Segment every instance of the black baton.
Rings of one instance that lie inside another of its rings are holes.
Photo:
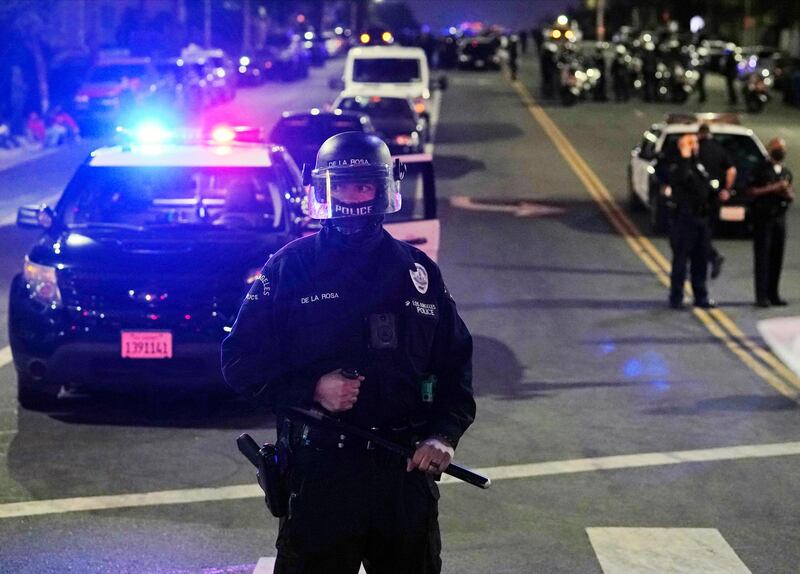
[[[289,418],[297,418],[308,424],[319,426],[328,426],[344,433],[352,435],[371,442],[385,449],[407,458],[413,458],[414,450],[386,439],[372,432],[353,426],[317,409],[305,409],[298,407],[288,407]],[[469,469],[451,462],[443,472],[458,479],[483,489],[488,489],[491,485],[490,478],[481,475]]]

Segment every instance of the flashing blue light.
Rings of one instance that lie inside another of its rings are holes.
[[[163,126],[154,122],[147,122],[139,125],[134,132],[136,140],[140,143],[145,144],[154,144],[163,143],[169,140],[173,134]]]

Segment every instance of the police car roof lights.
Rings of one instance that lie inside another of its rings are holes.
[[[246,126],[217,125],[209,129],[193,128],[186,128],[172,129],[156,121],[146,120],[131,128],[123,126],[117,126],[116,130],[118,142],[126,149],[130,149],[131,145],[160,146],[168,144],[181,145],[226,145],[265,143],[266,139],[261,128]]]
[[[665,121],[668,124],[694,124],[698,123],[719,124],[729,124],[740,125],[741,123],[739,114],[735,113],[697,113],[678,112],[666,114]]]

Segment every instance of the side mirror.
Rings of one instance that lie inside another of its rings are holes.
[[[328,81],[328,86],[331,90],[335,90],[340,91],[344,90],[345,86],[343,79],[339,77],[331,77]]]
[[[644,148],[639,151],[638,157],[643,160],[649,161],[655,159],[656,155],[651,149],[644,149]]]
[[[18,209],[16,224],[20,227],[25,228],[38,228],[48,230],[53,227],[55,220],[55,215],[52,209],[44,203],[40,205],[33,205],[23,206]]]

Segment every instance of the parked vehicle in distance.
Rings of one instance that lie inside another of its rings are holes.
[[[375,131],[386,143],[393,155],[421,153],[427,140],[426,128],[427,124],[415,111],[413,102],[408,98],[381,95],[377,94],[369,96],[363,95],[352,95],[347,92],[342,92],[332,106],[338,110],[363,113],[368,116]]]
[[[315,108],[310,110],[293,112],[285,111],[272,129],[268,137],[269,142],[283,146],[291,155],[297,165],[301,167],[305,164],[314,166],[317,152],[326,139],[336,134],[349,131],[356,131],[368,133],[374,133],[374,129],[367,115],[355,112],[338,110],[327,112]]]

